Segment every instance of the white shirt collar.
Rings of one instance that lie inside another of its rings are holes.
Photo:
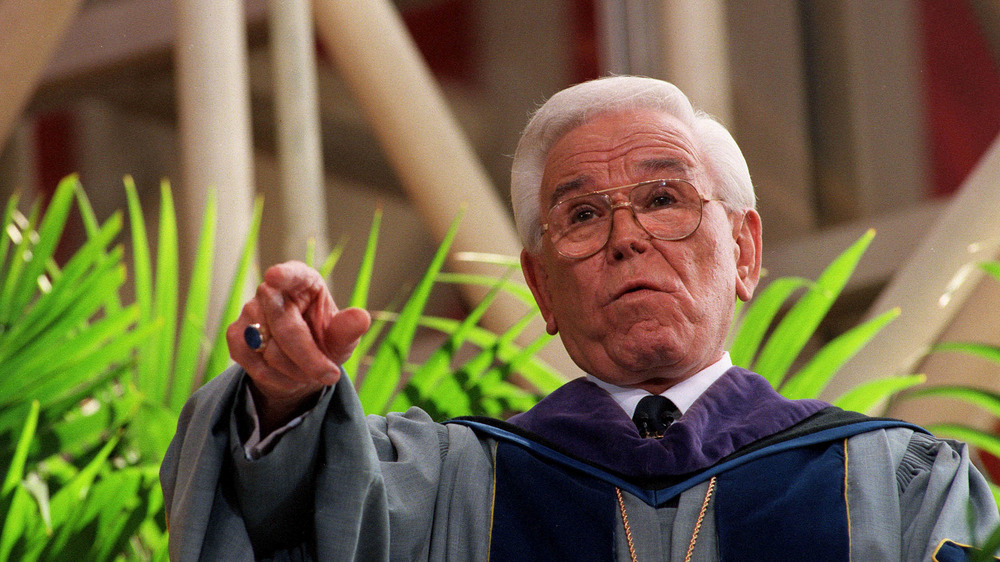
[[[667,397],[675,404],[682,414],[686,412],[698,397],[733,365],[729,353],[725,352],[720,360],[685,380],[664,391],[661,395]],[[602,381],[587,373],[586,378],[607,391],[631,419],[639,399],[651,394],[643,389],[628,387],[621,387]]]

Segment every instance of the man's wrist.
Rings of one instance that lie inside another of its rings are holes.
[[[271,432],[288,424],[289,422],[307,412],[315,406],[325,387],[319,389],[303,396],[274,397],[262,392],[250,378],[248,385],[256,411],[261,438],[268,436]]]

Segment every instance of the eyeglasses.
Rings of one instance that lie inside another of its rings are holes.
[[[596,191],[568,198],[554,205],[547,213],[547,222],[542,225],[543,231],[548,232],[555,248],[560,255],[573,259],[586,258],[600,251],[610,239],[614,210],[628,206],[640,226],[653,238],[666,241],[683,239],[694,233],[701,223],[703,203],[719,199],[704,199],[694,186],[685,180],[673,179],[659,179]],[[629,189],[627,202],[612,203],[610,193]]]

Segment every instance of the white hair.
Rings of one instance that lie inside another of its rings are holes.
[[[556,93],[535,112],[522,134],[513,159],[511,178],[511,195],[515,221],[523,246],[531,252],[539,251],[542,232],[540,216],[540,189],[548,153],[554,144],[568,132],[602,114],[646,109],[664,112],[678,119],[690,128],[694,136],[694,141],[709,169],[710,177],[717,183],[712,195],[721,199],[728,210],[737,211],[754,208],[756,199],[747,164],[737,144],[725,127],[706,113],[694,109],[685,94],[671,83],[650,78],[630,76],[614,76],[581,83]]]

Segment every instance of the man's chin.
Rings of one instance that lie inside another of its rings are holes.
[[[641,332],[637,336],[634,331],[630,335],[620,338],[606,347],[607,352],[614,362],[624,369],[638,373],[654,371],[672,367],[684,361],[683,350],[673,344],[672,338],[665,338],[658,334],[647,332]]]
[[[620,374],[619,378],[630,381],[625,386],[633,386],[646,381],[653,381],[657,383],[675,383],[685,378],[686,371],[684,358],[666,349],[657,354],[651,354],[647,348],[645,353],[615,353],[611,357]]]
[[[586,372],[611,384],[622,386],[631,386],[633,382],[654,378],[674,378],[675,372],[683,372],[687,358],[679,346],[671,345],[675,338],[664,337],[662,325],[658,333],[648,330],[632,331],[628,334],[598,342],[586,341],[581,346],[579,341],[567,341],[565,331],[560,334],[563,338],[563,343],[574,362]]]

